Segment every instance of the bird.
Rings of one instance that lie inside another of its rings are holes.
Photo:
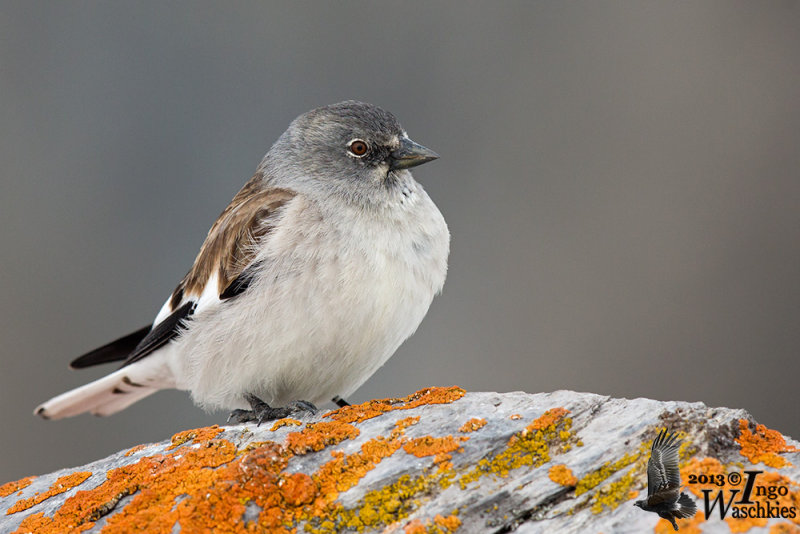
[[[313,109],[297,117],[263,157],[255,172],[212,225],[191,268],[164,303],[151,324],[72,360],[70,367],[76,369],[112,362],[123,362],[119,369],[97,380],[57,396],[37,407],[33,413],[49,420],[87,413],[103,416],[113,414],[162,389],[188,390],[194,403],[207,411],[231,410],[228,423],[258,422],[315,412],[318,403],[333,399],[339,405],[375,372],[420,325],[435,295],[440,294],[447,274],[450,234],[443,215],[408,169],[439,158],[435,152],[411,140],[394,115],[378,106],[352,100]]]
[[[660,517],[670,521],[675,531],[679,530],[675,518],[692,518],[697,511],[696,503],[686,494],[680,491],[681,482],[680,477],[678,450],[683,441],[677,439],[677,433],[669,434],[665,427],[659,434],[653,442],[647,468],[648,488],[648,495],[647,499],[635,501],[634,505],[646,511],[657,513]]]

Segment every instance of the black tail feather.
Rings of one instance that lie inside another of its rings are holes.
[[[679,517],[686,518],[690,518],[694,516],[697,511],[697,507],[695,503],[688,494],[682,493],[677,503],[679,506],[678,510],[674,512],[674,515]]]
[[[133,351],[139,343],[147,334],[152,327],[148,325],[134,332],[91,351],[77,358],[70,363],[70,367],[74,369],[79,369],[101,364],[125,360]]]

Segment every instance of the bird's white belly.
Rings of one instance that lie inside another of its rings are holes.
[[[185,378],[178,383],[178,388],[191,390],[195,402],[208,409],[247,407],[242,395],[251,392],[273,406],[301,399],[317,403],[328,401],[335,395],[348,396],[380,367],[417,328],[444,281],[448,243],[447,229],[442,219],[433,239],[427,233],[415,241],[413,233],[403,244],[392,225],[372,227],[355,233],[363,239],[355,246],[347,230],[328,232],[315,236],[276,236],[273,247],[284,247],[287,239],[293,243],[291,254],[285,249],[276,254],[264,253],[273,259],[244,293],[194,317],[186,332],[176,343],[172,364],[182,368],[174,374]],[[317,246],[320,239],[342,241],[335,246]],[[426,242],[429,249],[420,252],[418,242]]]

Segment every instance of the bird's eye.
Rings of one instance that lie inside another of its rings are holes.
[[[351,154],[357,157],[363,157],[367,153],[368,149],[368,145],[363,141],[359,139],[355,139],[349,143],[348,148]]]

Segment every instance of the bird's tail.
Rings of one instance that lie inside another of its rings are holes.
[[[682,493],[677,503],[678,508],[673,514],[677,516],[683,518],[690,518],[694,516],[697,511],[697,507],[695,503],[688,494]]]
[[[135,380],[135,370],[133,365],[121,369],[100,379],[57,396],[37,407],[34,413],[46,419],[59,419],[73,416],[88,412],[94,415],[104,416],[113,414],[157,391],[160,387],[140,383]]]

